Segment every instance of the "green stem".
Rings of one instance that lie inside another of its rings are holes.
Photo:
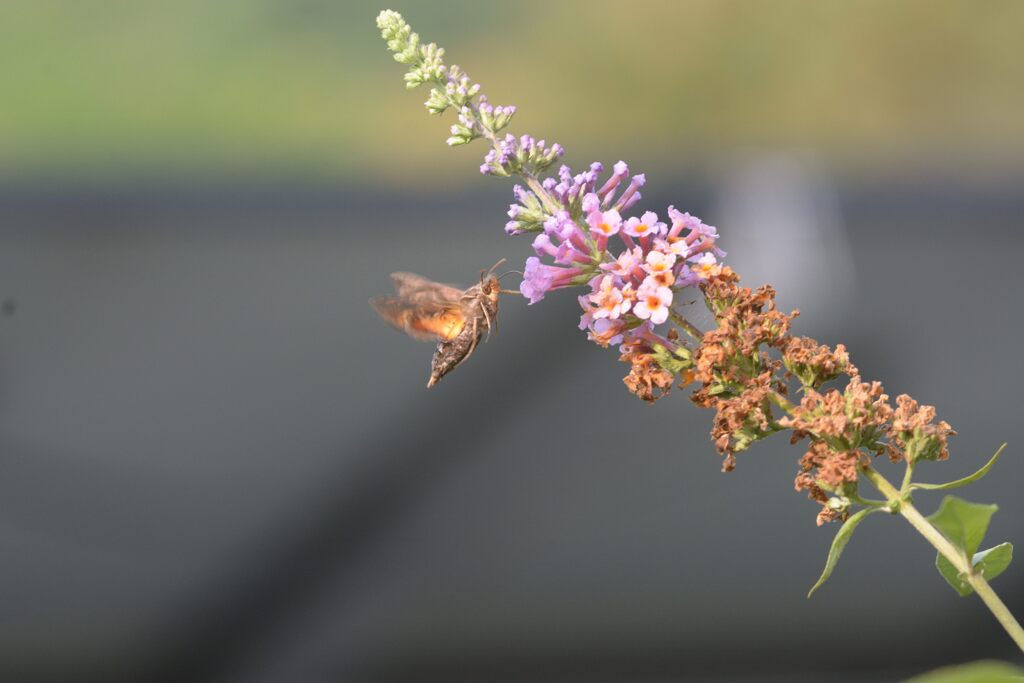
[[[795,409],[794,404],[777,392],[773,391],[768,394],[768,398],[776,405],[787,413],[792,415]]]
[[[546,209],[553,215],[562,208],[552,196],[544,188],[538,179],[534,176],[525,172],[521,174],[527,185],[539,198]]]
[[[519,174],[531,190],[539,199],[544,206],[552,215],[562,208],[560,205],[542,185],[536,177],[524,171]],[[501,145],[494,131],[483,128],[483,135],[491,144],[493,149],[500,154],[501,152]]]
[[[670,307],[669,312],[671,320],[693,338],[698,341],[702,340],[703,336],[703,333],[674,309]]]
[[[887,501],[883,500],[870,499],[861,497],[858,493],[848,493],[847,496],[852,502],[868,506],[883,506],[887,505]]]
[[[908,522],[941,554],[956,568],[978,595],[1021,650],[1024,652],[1024,630],[985,579],[974,571],[969,559],[932,525],[913,505],[907,498],[874,469],[869,466],[862,469],[865,475]]]
[[[910,491],[910,487],[912,483],[912,478],[914,467],[914,463],[908,460],[900,490],[900,494],[904,496]]]

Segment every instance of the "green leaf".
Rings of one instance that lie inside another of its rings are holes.
[[[962,597],[970,596],[974,590],[953,565],[942,554],[937,554],[936,561],[936,567],[940,574],[958,593]]]
[[[953,544],[963,551],[965,557],[971,556],[972,571],[988,580],[996,577],[1008,567],[1012,559],[1012,543],[1003,543],[981,552],[975,552],[983,539],[992,515],[999,508],[995,505],[982,505],[967,502],[953,496],[946,496],[939,510],[928,518]],[[974,592],[966,576],[957,570],[949,560],[939,553],[936,558],[936,569],[961,596],[967,596]]]
[[[861,510],[850,516],[836,534],[830,549],[824,569],[820,577],[808,593],[807,597],[810,598],[814,593],[831,575],[840,557],[856,528],[868,514],[882,510],[882,507],[870,507]]]
[[[987,550],[976,553],[972,558],[972,565],[974,572],[987,580],[991,580],[1003,572],[1011,563],[1013,546],[1009,543],[1003,543]],[[975,592],[964,576],[955,569],[951,562],[938,553],[936,561],[936,566],[939,572],[963,598]]]
[[[908,680],[903,683],[1020,683],[1024,671],[1007,663],[994,661],[980,661],[963,665],[959,665],[940,668]]]
[[[950,482],[942,484],[913,483],[909,489],[942,490],[948,490],[960,487],[971,483],[980,479],[987,474],[994,465],[1007,445],[1004,443],[995,453],[985,465],[969,476]]]
[[[1011,543],[1005,542],[987,550],[976,553],[973,557],[972,562],[976,572],[989,581],[993,579],[1004,571],[1010,564],[1012,560],[1013,547]]]
[[[992,516],[998,509],[997,505],[986,505],[971,503],[954,496],[945,496],[938,510],[926,519],[934,525],[956,546],[969,557],[975,553],[984,536]]]

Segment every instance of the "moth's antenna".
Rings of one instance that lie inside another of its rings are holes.
[[[480,271],[480,281],[482,285],[486,276],[490,276],[497,267],[507,260],[503,258],[498,261],[489,269]]]
[[[512,274],[519,274],[520,276],[524,276],[524,272],[515,270],[510,270],[496,277],[499,281],[506,276]],[[522,294],[519,290],[500,289],[499,292],[509,294]]]

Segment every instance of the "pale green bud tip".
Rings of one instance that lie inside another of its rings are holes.
[[[395,33],[399,32],[407,25],[401,14],[392,10],[388,9],[380,12],[376,20],[377,27],[381,30],[383,34]],[[387,34],[385,37],[389,37]]]
[[[851,501],[845,497],[834,497],[829,498],[826,504],[826,507],[831,510],[838,513],[845,513],[850,509]]]
[[[382,37],[387,42],[389,50],[395,53],[395,60],[404,63],[413,63],[419,58],[419,36],[411,31],[411,27],[407,24],[399,13],[391,10],[384,10],[378,16],[376,22]]]

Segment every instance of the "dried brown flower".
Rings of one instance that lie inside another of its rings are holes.
[[[767,285],[754,289],[739,286],[739,276],[726,266],[712,271],[701,287],[708,306],[715,315],[716,327],[706,332],[693,355],[692,379],[701,385],[690,398],[698,405],[717,409],[710,434],[718,452],[725,456],[723,471],[735,468],[735,454],[747,448],[752,442],[786,427],[793,429],[793,443],[810,438],[794,483],[797,490],[807,490],[810,498],[822,505],[817,524],[846,519],[850,502],[846,495],[855,492],[862,465],[868,465],[869,453],[888,453],[891,460],[944,459],[948,457],[947,438],[955,433],[946,422],[935,422],[935,408],[920,405],[908,396],[899,396],[895,411],[879,382],[863,382],[842,343],[833,349],[810,338],[789,335],[797,310],[785,316],[776,309],[774,289]],[[805,390],[800,404],[792,408],[782,397],[786,394],[785,378],[797,377]],[[843,390],[817,391],[820,386],[842,374],[851,375]],[[772,417],[772,402],[785,407],[790,414],[777,420]],[[774,348],[782,356],[780,361],[767,354]]]
[[[817,526],[821,526],[826,523],[834,521],[845,521],[850,514],[846,511],[842,511],[836,510],[828,506],[827,501],[819,512],[816,518],[816,522]]]
[[[783,361],[788,371],[795,376],[806,386],[817,388],[843,373],[854,375],[858,374],[857,368],[850,363],[848,353],[844,344],[838,344],[834,351],[825,345],[819,345],[817,341],[808,337],[790,337],[780,347],[783,357]]]
[[[862,447],[881,453],[885,447],[878,440],[888,432],[888,424],[894,412],[880,382],[863,383],[858,376],[853,376],[843,392],[833,389],[823,394],[809,388],[800,404],[795,408],[791,416],[782,418],[779,422],[783,426],[793,428],[798,439],[810,435],[827,442],[839,450],[855,450]]]
[[[925,405],[919,406],[916,400],[903,393],[896,398],[897,407],[893,415],[890,436],[903,450],[904,456],[911,462],[923,459],[930,460],[944,460],[949,457],[947,437],[957,434],[946,421],[935,423],[936,411],[933,406]]]
[[[797,310],[786,316],[776,309],[774,288],[764,285],[755,290],[737,285],[739,278],[729,267],[724,267],[701,285],[707,302],[716,317],[716,327],[705,333],[695,356],[696,379],[707,386],[718,380],[743,382],[761,372],[763,355],[760,350],[763,345],[781,346],[788,342],[788,333],[793,319],[798,315]]]
[[[620,356],[620,360],[631,364],[630,372],[623,380],[630,392],[647,402],[652,403],[668,394],[672,387],[674,379],[674,374],[661,367],[650,348],[642,344],[635,343],[628,346],[627,350]]]
[[[768,397],[773,390],[771,372],[765,372],[749,382],[738,395],[716,399],[715,404],[717,411],[712,424],[711,438],[720,454],[727,455],[744,450],[754,441],[772,431],[770,408]]]
[[[828,506],[829,500],[826,490],[839,491],[856,484],[859,472],[858,467],[865,457],[860,451],[837,451],[821,440],[812,440],[807,451],[800,461],[800,470],[795,478],[794,484],[797,491],[807,490],[809,498],[821,504],[822,508],[817,517],[817,522],[819,526],[827,522],[846,519],[847,513]]]
[[[792,320],[797,314],[784,315],[776,310],[774,289],[766,285],[755,290],[737,285],[739,277],[727,266],[712,273],[702,286],[709,308],[715,313],[717,326],[703,335],[700,345],[694,353],[693,379],[702,385],[690,398],[699,406],[717,408],[711,435],[718,451],[727,457],[722,469],[731,470],[735,465],[734,453],[745,450],[752,442],[778,430],[771,416],[770,398],[773,393],[786,394],[786,386],[775,378],[782,365],[762,351],[762,346],[777,346],[786,340]]]

